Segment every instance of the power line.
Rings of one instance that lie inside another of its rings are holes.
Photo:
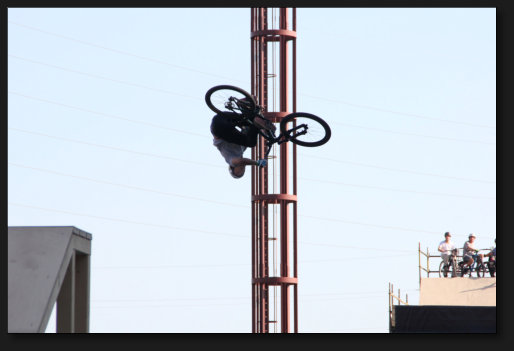
[[[94,143],[73,139],[50,135],[43,133],[30,131],[12,127],[8,127],[9,130],[35,135],[68,142],[75,143],[118,151],[153,157],[194,164],[202,166],[206,166],[218,168],[226,168],[223,166],[217,165],[195,161],[188,160],[167,156],[142,152]],[[347,186],[390,191],[397,192],[402,192],[429,195],[466,198],[481,199],[496,199],[492,197],[470,196],[466,195],[450,194],[432,192],[428,192],[409,190],[395,189],[384,187],[356,184],[352,184],[332,181],[302,177],[298,179],[315,182],[340,185]],[[43,169],[37,169],[43,171]]]
[[[376,224],[372,224],[354,221],[332,218],[314,216],[306,215],[302,215],[302,217],[325,221],[338,222],[344,223],[364,226],[368,226],[385,229],[405,231],[411,232],[415,232],[433,234],[442,234],[439,232],[423,230],[393,226]],[[323,244],[319,246],[324,246]]]
[[[140,155],[171,160],[193,164],[203,166],[219,168],[225,168],[225,167],[208,163],[201,162],[188,160],[179,158],[156,154],[143,152],[116,147],[100,144],[94,143],[73,139],[50,135],[38,132],[35,132],[17,128],[12,127],[8,127],[9,130],[13,130],[19,132],[30,134],[63,141],[91,146],[118,151]]]
[[[18,164],[11,162],[7,163],[13,166],[52,174],[100,183],[104,184],[117,186],[134,190],[143,191],[165,195],[212,203],[235,207],[245,208],[249,208],[250,206],[217,201],[178,194],[165,192],[122,184],[100,180],[86,177],[73,175],[60,172],[33,167]],[[420,232],[432,234],[441,234],[437,232],[423,230],[407,228],[376,224],[372,224],[360,222],[345,220],[338,218],[331,218],[312,216],[303,214],[299,214],[301,218],[307,218],[325,221],[342,222],[342,223],[353,224],[364,226],[369,226],[386,229],[391,229],[412,232]],[[313,243],[310,245],[319,245]]]
[[[8,56],[14,58],[28,62],[49,67],[61,70],[94,78],[113,82],[134,87],[145,89],[162,93],[193,99],[198,100],[203,100],[203,96],[201,99],[200,97],[187,95],[162,89],[150,87],[134,83],[96,75],[59,66],[38,61],[14,55],[8,53]]]
[[[139,84],[128,82],[121,81],[105,77],[94,75],[87,73],[74,70],[29,59],[9,54],[10,57],[12,57],[29,62],[47,66],[58,69],[79,74],[81,74],[95,78],[112,81],[118,83],[137,87],[162,92],[169,94],[182,96],[199,100],[204,100],[198,97],[194,97],[174,92],[171,92],[161,89],[143,86]],[[484,144],[489,145],[495,145],[495,143],[485,142],[481,141],[467,140],[435,136],[430,136],[418,134],[393,131],[367,127],[359,126],[337,122],[332,123],[339,124],[349,126],[355,128],[359,128],[373,130],[377,130],[383,132],[420,137],[434,138],[442,140],[447,140],[463,142],[467,142]],[[461,122],[466,124],[470,125],[469,123]],[[462,123],[457,122],[453,121],[453,123]]]
[[[206,307],[229,306],[244,305],[248,305],[247,301],[243,302],[221,303],[195,304],[182,304],[184,303],[169,305],[171,304],[165,304],[139,305],[135,304],[125,305],[109,305],[98,306],[96,305],[90,307],[93,309],[108,309],[125,308],[129,309],[138,308],[170,308],[177,307],[181,308],[186,307],[200,307],[204,308]],[[384,298],[383,293],[372,295],[362,295],[345,297],[335,298],[326,298],[322,299],[318,298],[314,299],[304,299],[303,302],[307,304],[314,302],[319,302],[349,300],[355,300]],[[251,297],[247,298],[251,300]],[[110,302],[116,302],[114,300]],[[169,302],[175,302],[174,300]]]
[[[414,133],[401,132],[371,127],[359,126],[351,124],[334,121],[331,121],[331,124],[336,124],[354,128],[358,128],[362,129],[382,132],[400,135],[412,136],[417,138],[420,137],[436,139],[440,140],[444,140],[460,142],[474,143],[486,145],[497,145],[493,142],[489,142],[474,140],[470,140],[453,138],[437,136],[426,135]]]
[[[317,159],[328,160],[333,162],[344,163],[359,166],[392,171],[428,176],[439,177],[458,180],[463,180],[467,181],[484,183],[495,184],[496,182],[487,181],[467,178],[450,176],[428,173],[386,167],[367,164],[324,157],[305,154],[302,151],[302,155],[308,157]],[[14,92],[9,91],[9,93],[21,96],[27,98],[47,103],[54,104],[87,112],[121,120],[125,120],[125,121],[147,125],[158,128],[165,129],[181,133],[185,133],[197,136],[208,137],[207,135],[189,132],[187,131],[175,129],[163,126],[141,121],[134,120],[104,113],[81,108],[44,99],[37,98]]]
[[[313,216],[303,214],[299,216],[303,218],[308,218],[318,220],[334,222],[338,222],[363,226],[368,226],[385,229],[392,230],[402,231],[423,233],[430,234],[436,234],[441,235],[441,232],[423,230],[419,229],[407,228],[387,225],[366,223],[341,219],[337,218],[332,218]],[[310,245],[327,246],[326,244],[310,243]],[[453,234],[456,236],[468,236],[465,234],[460,235],[458,234]],[[488,236],[481,236],[484,238],[493,238]],[[338,245],[329,245],[332,247],[338,247]]]
[[[397,192],[401,192],[419,194],[428,195],[443,196],[452,197],[467,198],[485,200],[495,200],[495,197],[473,196],[454,194],[450,194],[433,192],[419,191],[411,190],[395,189],[368,185],[354,184],[333,181],[314,179],[302,177],[298,177],[299,179],[316,182],[331,184],[363,188],[382,190]]]
[[[12,91],[8,91],[8,93],[19,96],[29,99],[37,101],[60,106],[77,110],[84,112],[95,114],[100,116],[124,121],[139,124],[161,129],[195,136],[204,137],[208,137],[206,134],[201,134],[160,125],[139,120],[130,119],[128,118],[96,111],[84,108],[62,103],[46,99],[44,99],[27,95]]]
[[[157,88],[150,87],[139,84],[96,75],[63,67],[10,54],[7,56],[28,62],[53,68],[98,79],[105,80],[130,86],[178,96],[199,100],[204,100],[201,98],[196,96],[192,96]],[[495,145],[495,143],[477,141],[463,140],[459,139],[434,136],[429,136],[409,133],[389,131],[375,128],[363,127],[347,124],[345,125],[357,128],[372,129],[384,132],[420,137],[425,137],[464,142],[471,142],[491,145]],[[494,127],[472,124],[466,122],[452,121],[421,116],[417,115],[385,110],[370,107],[358,106],[362,108],[367,108],[384,112],[399,114],[434,120],[466,125],[475,127],[490,128],[496,128]],[[335,100],[328,99],[330,101],[335,102],[339,102],[351,105],[351,104]],[[326,98],[317,97],[320,99],[328,100]],[[342,123],[334,122],[338,125]],[[299,94],[302,95],[306,94]]]
[[[218,235],[228,236],[242,238],[247,238],[246,235],[208,231],[197,229],[185,228],[159,224],[140,222],[129,220],[86,214],[56,209],[53,209],[30,205],[23,204],[12,202],[8,202],[9,205],[35,209],[52,212],[68,214],[78,216],[93,218],[117,222],[142,225],[175,230],[190,231]],[[387,229],[391,229],[415,232],[422,232],[432,234],[441,234],[438,232],[427,231],[425,230],[411,229],[389,226],[342,220],[331,218],[326,218],[304,215],[299,216],[315,219],[340,222]],[[345,248],[358,249],[358,247],[354,247],[341,245],[301,242],[302,243],[308,245],[331,247]],[[393,250],[396,251],[401,251],[406,252],[409,250]],[[376,250],[374,249],[368,248],[368,250]],[[392,250],[384,250],[387,251],[394,251]]]
[[[301,241],[304,244],[315,246],[333,247],[349,249],[356,249],[365,250],[380,251],[405,253],[407,252],[411,253],[411,250],[390,249],[380,248],[371,248],[359,247],[344,245],[332,244],[328,244],[316,242],[317,243]]]
[[[224,205],[226,206],[248,208],[248,206],[217,201],[201,198],[185,195],[144,188],[128,185],[122,184],[80,176],[63,173],[50,170],[33,167],[26,166],[10,162],[7,164],[14,166],[22,168],[29,169],[52,174],[73,178],[78,179],[84,180],[97,183],[121,187],[129,189],[153,193],[169,196],[199,201],[211,203],[218,205]]]
[[[484,183],[495,184],[496,182],[473,179],[460,177],[456,177],[436,174],[413,171],[373,165],[330,158],[305,154],[304,154],[302,150],[301,154],[306,157],[331,161],[334,162],[349,164],[356,166],[368,167],[378,169],[382,169],[391,171],[407,173],[419,175],[438,177]],[[194,133],[182,130],[175,129],[163,126],[141,121],[128,119],[126,118],[85,109],[78,107],[38,98],[33,97],[18,93],[9,91],[9,93],[21,96],[27,98],[47,103],[54,104],[83,111],[108,117],[151,126],[176,132],[189,134],[202,137],[208,138],[210,137],[204,134]]]
[[[352,161],[348,161],[326,157],[309,155],[301,152],[302,157],[314,158],[334,162],[354,165],[355,166],[359,166],[392,171],[397,172],[419,175],[437,177],[458,180],[483,183],[491,184],[495,184],[496,182],[474,179],[458,177],[429,173],[420,172],[402,169],[372,165]]]
[[[94,299],[90,302],[157,302],[192,301],[208,301],[212,300],[216,301],[223,300],[251,300],[252,296],[234,296],[230,297],[198,297],[176,298],[162,298],[140,299]],[[299,294],[299,297],[332,297],[336,296],[361,295],[375,295],[379,294],[384,295],[388,295],[383,291],[373,291],[355,292],[350,292],[326,293],[304,294]],[[416,290],[412,289],[410,290],[402,290],[407,292]]]
[[[120,50],[93,43],[48,31],[42,29],[12,21],[13,20],[8,20],[8,22],[31,30],[40,32],[49,35],[61,38],[67,40],[82,44],[123,55],[132,57],[151,62],[168,66],[197,73],[214,77],[232,80],[242,82],[246,84],[248,82],[208,72],[198,70],[193,68],[175,64],[166,61],[160,60],[145,56],[139,55],[125,51]]]
[[[77,39],[52,32],[10,20],[7,21],[10,23],[35,31],[61,38],[67,40],[113,52],[123,55],[133,57],[155,63],[161,64],[210,76],[232,80],[248,84],[248,81],[246,81],[218,75],[184,66],[175,64],[165,61],[143,56],[120,50]],[[343,104],[355,107],[367,109],[394,114],[402,115],[412,117],[437,121],[465,125],[475,127],[494,129],[494,126],[480,125],[469,123],[470,122],[455,121],[431,117],[391,110],[365,105],[352,103],[338,99],[329,98],[300,93],[299,95],[321,100]]]
[[[229,263],[225,264],[199,264],[189,265],[181,264],[167,265],[133,266],[96,266],[91,269],[107,270],[132,269],[178,269],[185,268],[183,269],[196,268],[216,268],[239,267],[246,267],[252,265],[249,263]],[[401,258],[416,255],[414,251],[413,253],[396,255],[376,256],[362,256],[333,259],[305,260],[301,260],[300,263],[315,263],[338,262],[343,262],[359,260],[384,259],[387,258]],[[383,249],[362,247],[342,246],[336,246],[338,247],[349,248],[357,250],[375,250],[382,251],[403,252],[407,252],[408,250]],[[312,243],[307,243],[299,240],[299,244],[312,245]]]
[[[306,94],[300,94],[300,95],[313,98],[327,101],[332,102],[339,103],[355,107],[361,108],[394,114],[402,115],[412,117],[429,120],[457,124],[481,128],[495,129],[497,127],[493,126],[475,124],[467,122],[450,120],[419,115],[417,114],[408,113],[391,110],[369,106],[356,104],[347,102],[342,100],[323,97]]]
[[[29,205],[11,202],[8,202],[9,205],[15,206],[35,209],[52,212],[61,213],[72,215],[92,218],[111,221],[118,222],[141,225],[161,228],[174,230],[185,231],[189,231],[207,234],[226,236],[233,237],[242,238],[246,238],[249,236],[244,235],[229,233],[208,231],[199,229],[186,228],[167,225],[150,223],[128,220],[116,218],[112,218],[94,215],[73,212],[56,209],[52,209]]]

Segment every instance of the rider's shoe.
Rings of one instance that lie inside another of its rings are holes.
[[[258,166],[262,168],[262,167],[266,167],[267,163],[268,162],[264,159],[261,159],[257,160],[257,166]]]

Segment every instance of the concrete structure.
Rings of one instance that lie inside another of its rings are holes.
[[[403,300],[398,296],[394,296],[390,285],[389,314],[390,312],[389,329],[390,333],[496,333],[496,277],[457,277],[453,278],[420,278],[420,290],[419,305],[409,305],[407,299]],[[399,305],[393,305],[393,299],[398,301]]]
[[[92,236],[88,233],[72,226],[63,227],[8,227],[8,333],[31,333],[44,332],[54,306],[57,302],[56,321],[58,333],[78,332],[85,333],[89,331],[90,271],[91,240]]]
[[[419,305],[463,306],[496,306],[496,277],[486,277],[482,278],[472,277],[457,277],[453,278],[422,278],[420,288]]]

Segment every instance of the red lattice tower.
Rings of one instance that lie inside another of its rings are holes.
[[[279,151],[268,159],[268,167],[264,168],[253,167],[252,176],[252,333],[266,333],[278,329],[281,333],[298,332],[297,247],[297,184],[296,145],[291,142],[273,146]],[[287,115],[296,111],[296,10],[284,8],[277,9],[259,8],[251,8],[251,92],[264,109],[263,115],[278,124]],[[252,159],[263,159],[266,149],[265,140],[260,136],[257,145],[252,151]],[[279,174],[279,192],[275,188],[275,178]]]

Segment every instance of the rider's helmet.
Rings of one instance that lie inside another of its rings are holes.
[[[243,167],[243,170],[241,174],[240,175],[236,175],[234,172],[234,167],[233,167],[229,165],[229,172],[232,177],[238,179],[242,177],[243,177],[243,176],[245,172],[245,167]]]
[[[470,234],[469,234],[468,238],[474,237],[475,238],[477,237],[472,233]]]

